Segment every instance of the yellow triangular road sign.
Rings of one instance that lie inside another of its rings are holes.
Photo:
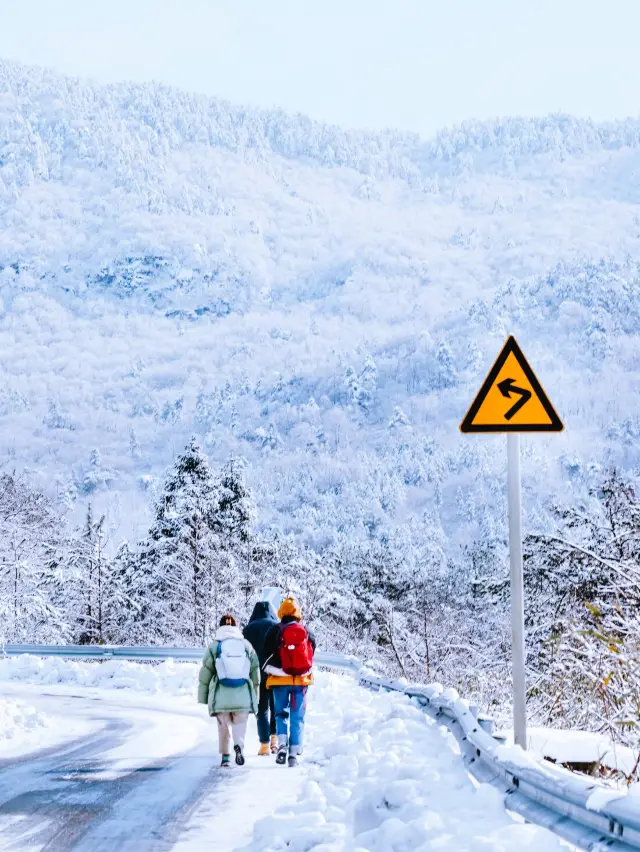
[[[524,356],[514,337],[510,335],[460,426],[462,433],[523,432],[560,432],[565,428]]]

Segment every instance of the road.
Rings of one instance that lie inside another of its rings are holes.
[[[15,759],[0,760],[0,850],[8,852],[68,852],[113,852],[170,850],[178,840],[193,811],[203,799],[213,793],[221,780],[212,728],[196,707],[116,690],[82,690],[78,687],[1,685],[5,696],[27,701],[64,724],[64,720],[90,722],[92,732],[58,746]],[[225,778],[225,784],[234,783],[234,779]]]

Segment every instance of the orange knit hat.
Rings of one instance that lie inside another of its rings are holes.
[[[288,616],[294,616],[299,622],[302,618],[302,612],[297,602],[291,597],[283,599],[278,611],[278,618],[281,619]]]

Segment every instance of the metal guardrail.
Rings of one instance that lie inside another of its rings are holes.
[[[400,692],[417,700],[428,714],[449,728],[458,739],[467,769],[480,781],[491,783],[505,791],[505,808],[521,815],[527,821],[547,828],[574,845],[590,852],[629,852],[640,849],[640,800],[631,800],[625,797],[610,802],[597,810],[587,808],[588,797],[603,786],[583,776],[578,776],[548,761],[528,761],[523,751],[523,761],[511,760],[498,754],[500,743],[485,730],[482,723],[454,690],[443,692],[440,686],[407,685],[378,677],[362,670],[359,674],[359,682],[370,689]]]
[[[487,725],[454,690],[443,691],[439,685],[428,686],[402,683],[382,678],[370,672],[353,656],[318,652],[315,657],[317,665],[353,673],[364,687],[378,691],[383,690],[401,693],[417,701],[426,713],[449,728],[458,740],[466,766],[478,781],[494,784],[505,792],[505,808],[521,815],[525,820],[545,827],[581,849],[591,852],[629,852],[640,849],[640,800],[622,797],[594,810],[587,808],[588,798],[602,786],[583,776],[578,776],[548,761],[525,760],[521,761],[508,759],[498,753],[500,743],[491,735]],[[200,661],[203,655],[203,648],[143,647],[72,645],[8,645],[0,646],[0,655],[13,656],[25,654],[104,660],[117,659],[155,661],[172,660],[189,662]]]
[[[36,656],[41,656],[104,660],[117,659],[140,661],[164,661],[170,659],[181,662],[201,662],[205,650],[200,647],[187,648],[158,646],[120,646],[98,645],[52,645],[6,644],[0,646],[0,656],[15,656],[28,654]],[[322,652],[318,651],[314,657],[318,666],[353,672],[357,672],[361,667],[361,663],[356,657]]]

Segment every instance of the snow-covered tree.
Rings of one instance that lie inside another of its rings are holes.
[[[69,617],[72,618],[74,641],[81,644],[101,644],[112,639],[111,628],[121,601],[119,595],[114,587],[112,565],[107,553],[107,541],[106,518],[103,514],[97,520],[94,516],[91,503],[89,503],[83,528],[70,542],[67,553],[67,560],[70,572],[70,580],[66,596],[66,606]]]
[[[218,496],[216,484],[207,459],[196,439],[192,438],[182,454],[177,458],[156,504],[155,519],[141,548],[135,585],[145,599],[137,601],[136,629],[159,640],[174,641],[179,637],[191,642],[203,643],[211,631],[214,615],[212,599],[213,589],[212,573],[217,547],[215,524]]]
[[[45,635],[61,638],[63,620],[59,563],[63,531],[63,522],[44,493],[30,487],[27,482],[13,474],[3,474],[0,478],[0,634],[6,641],[31,642]]]
[[[363,411],[368,412],[374,401],[377,384],[377,369],[373,358],[369,355],[366,359],[358,377],[357,388],[354,393],[357,403]]]

